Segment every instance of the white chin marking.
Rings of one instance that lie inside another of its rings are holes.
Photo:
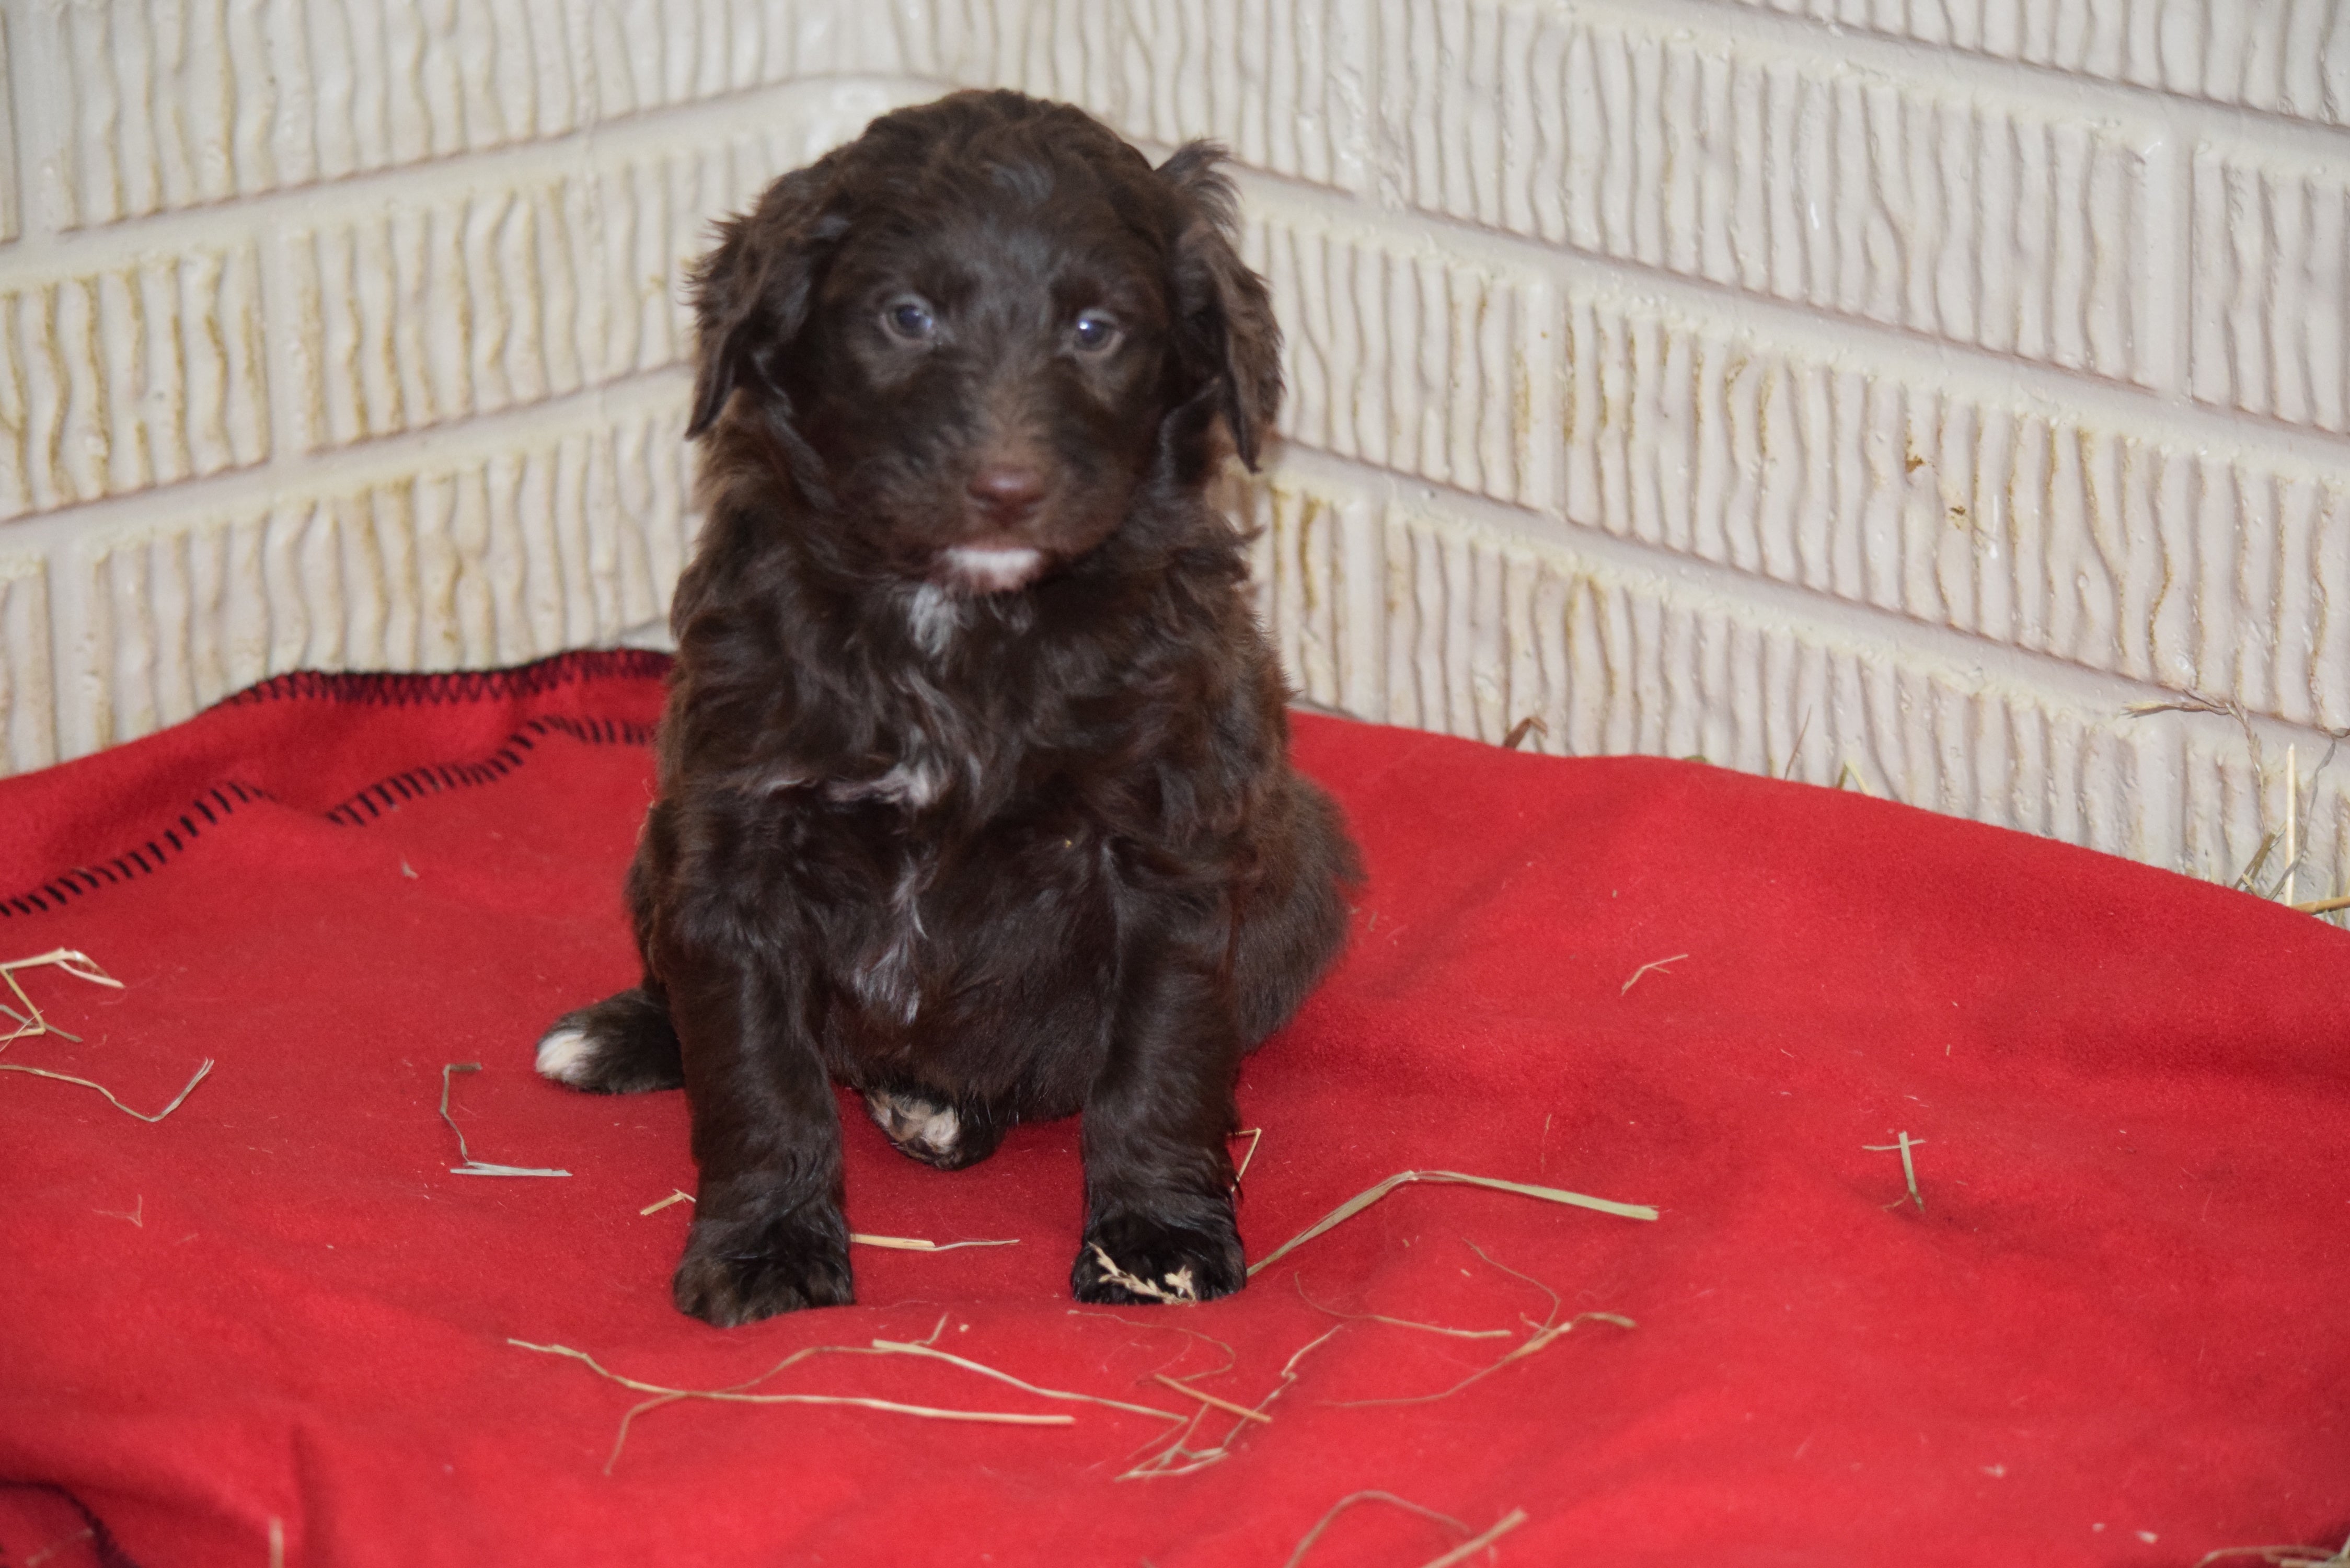
[[[958,546],[944,551],[944,560],[951,576],[962,586],[979,592],[1001,592],[1023,587],[1036,576],[1044,565],[1043,552],[1033,548]]]
[[[585,1032],[577,1028],[565,1028],[551,1032],[541,1039],[536,1049],[536,1066],[539,1074],[554,1081],[576,1086],[585,1081],[593,1059],[593,1046]]]

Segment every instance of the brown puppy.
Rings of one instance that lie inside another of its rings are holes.
[[[660,786],[628,884],[644,982],[556,1022],[537,1047],[541,1073],[585,1090],[688,1089],[700,1201],[673,1289],[681,1310],[723,1325],[852,1297],[833,1078],[857,1087],[898,1147],[944,1168],[984,1158],[1014,1120],[1082,1114],[1087,1221],[1071,1278],[1080,1300],[1143,1300],[1119,1276],[1174,1297],[1214,1298],[1244,1283],[1226,1148],[1240,1056],[1289,1016],[1341,947],[1355,856],[1331,802],[1288,766],[1283,684],[1243,595],[1243,540],[1201,493],[1228,441],[1252,464],[1279,404],[1278,336],[1263,286],[1231,249],[1232,194],[1211,146],[1191,144],[1158,168],[1077,109],[996,91],[962,94],[878,119],[858,140],[776,182],[752,213],[725,223],[698,276],[699,374],[690,434],[702,436],[703,535],[671,609],[680,652],[660,742]]]

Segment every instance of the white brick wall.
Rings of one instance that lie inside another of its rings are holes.
[[[681,275],[709,220],[884,109],[959,85],[1007,85],[1080,102],[1147,145],[1219,136],[1243,161],[1249,258],[1271,278],[1291,341],[1285,450],[1244,500],[1265,526],[1258,568],[1284,655],[1313,700],[1370,717],[1496,739],[1534,715],[1552,752],[1651,751],[1836,783],[2232,880],[2282,820],[2285,749],[2304,778],[2302,898],[2350,879],[2350,756],[2318,766],[2350,720],[2350,6],[2342,0],[0,0],[0,768],[28,768],[144,732],[283,669],[449,669],[650,635],[689,539]],[[2241,707],[2241,716],[2126,711],[2193,694]]]

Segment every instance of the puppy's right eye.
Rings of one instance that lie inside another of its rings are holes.
[[[915,296],[901,296],[884,306],[881,317],[882,327],[892,336],[910,342],[924,341],[932,337],[936,329],[935,317],[927,303]]]

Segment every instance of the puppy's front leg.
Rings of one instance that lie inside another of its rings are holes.
[[[842,1162],[837,1106],[809,1024],[806,978],[700,954],[669,980],[671,1010],[679,1037],[691,1119],[691,1149],[701,1172],[696,1213],[672,1288],[679,1309],[719,1326],[733,1326],[805,1306],[847,1304],[853,1297],[847,1224],[841,1211]]]
[[[1088,1220],[1071,1282],[1078,1300],[1099,1303],[1208,1300],[1240,1290],[1246,1276],[1229,1191],[1232,1171],[1224,1138],[1234,1124],[1232,1092],[1241,1047],[1229,980],[1220,972],[1224,945],[1219,921],[1211,931],[1136,934],[1123,937],[1119,1002],[1107,1060],[1084,1106],[1082,1131]]]

